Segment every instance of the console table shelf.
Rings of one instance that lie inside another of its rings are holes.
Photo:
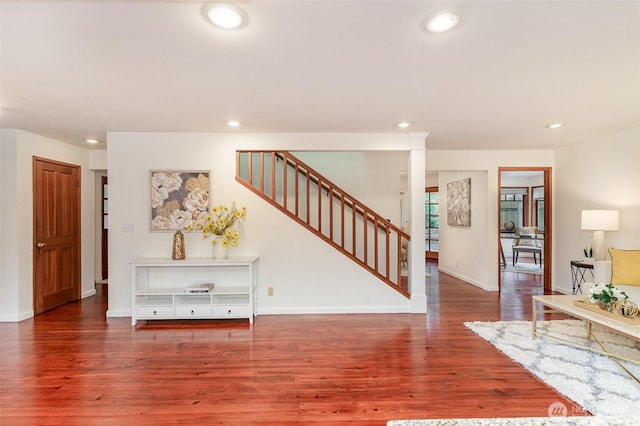
[[[207,258],[196,258],[181,260],[172,260],[164,258],[147,258],[134,260],[130,263],[133,288],[132,297],[132,325],[136,324],[137,320],[182,319],[205,319],[246,318],[253,324],[255,305],[256,265],[258,257],[237,257],[218,260]],[[213,289],[206,293],[185,293],[186,288],[195,284],[210,284],[214,284]]]

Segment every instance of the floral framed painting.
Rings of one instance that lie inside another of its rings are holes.
[[[150,205],[151,231],[170,231],[181,230],[189,226],[202,221],[210,209],[210,171],[150,170]]]

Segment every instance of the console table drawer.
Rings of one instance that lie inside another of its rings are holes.
[[[247,318],[249,314],[248,306],[238,305],[218,305],[213,307],[213,316],[217,318]]]
[[[211,305],[203,305],[199,306],[175,306],[175,314],[177,318],[198,318],[196,317],[205,318],[210,318],[212,314]]]
[[[174,310],[173,306],[138,306],[137,311],[137,316],[140,318],[174,318]]]

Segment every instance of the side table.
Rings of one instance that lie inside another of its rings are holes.
[[[588,270],[591,274],[592,278],[594,278],[594,271],[593,273],[594,264],[578,260],[574,260],[570,262],[571,266],[572,285],[572,294],[578,294],[578,290],[582,295],[582,290],[581,286],[586,280],[585,275]]]

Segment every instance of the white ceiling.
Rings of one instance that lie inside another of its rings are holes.
[[[640,2],[636,1],[341,1],[239,1],[251,21],[243,30],[221,30],[205,22],[201,14],[202,2],[133,1],[0,1],[1,34],[0,119],[1,128],[18,128],[70,143],[82,144],[85,137],[105,138],[106,131],[369,132],[376,133],[407,132],[393,127],[401,119],[415,122],[407,131],[431,132],[426,144],[429,149],[545,149],[604,135],[640,125]],[[463,18],[456,30],[435,36],[421,29],[424,18],[441,9],[457,10]],[[232,131],[224,123],[231,118],[243,122],[240,128]],[[549,130],[544,125],[558,120],[567,124],[559,130]]]

